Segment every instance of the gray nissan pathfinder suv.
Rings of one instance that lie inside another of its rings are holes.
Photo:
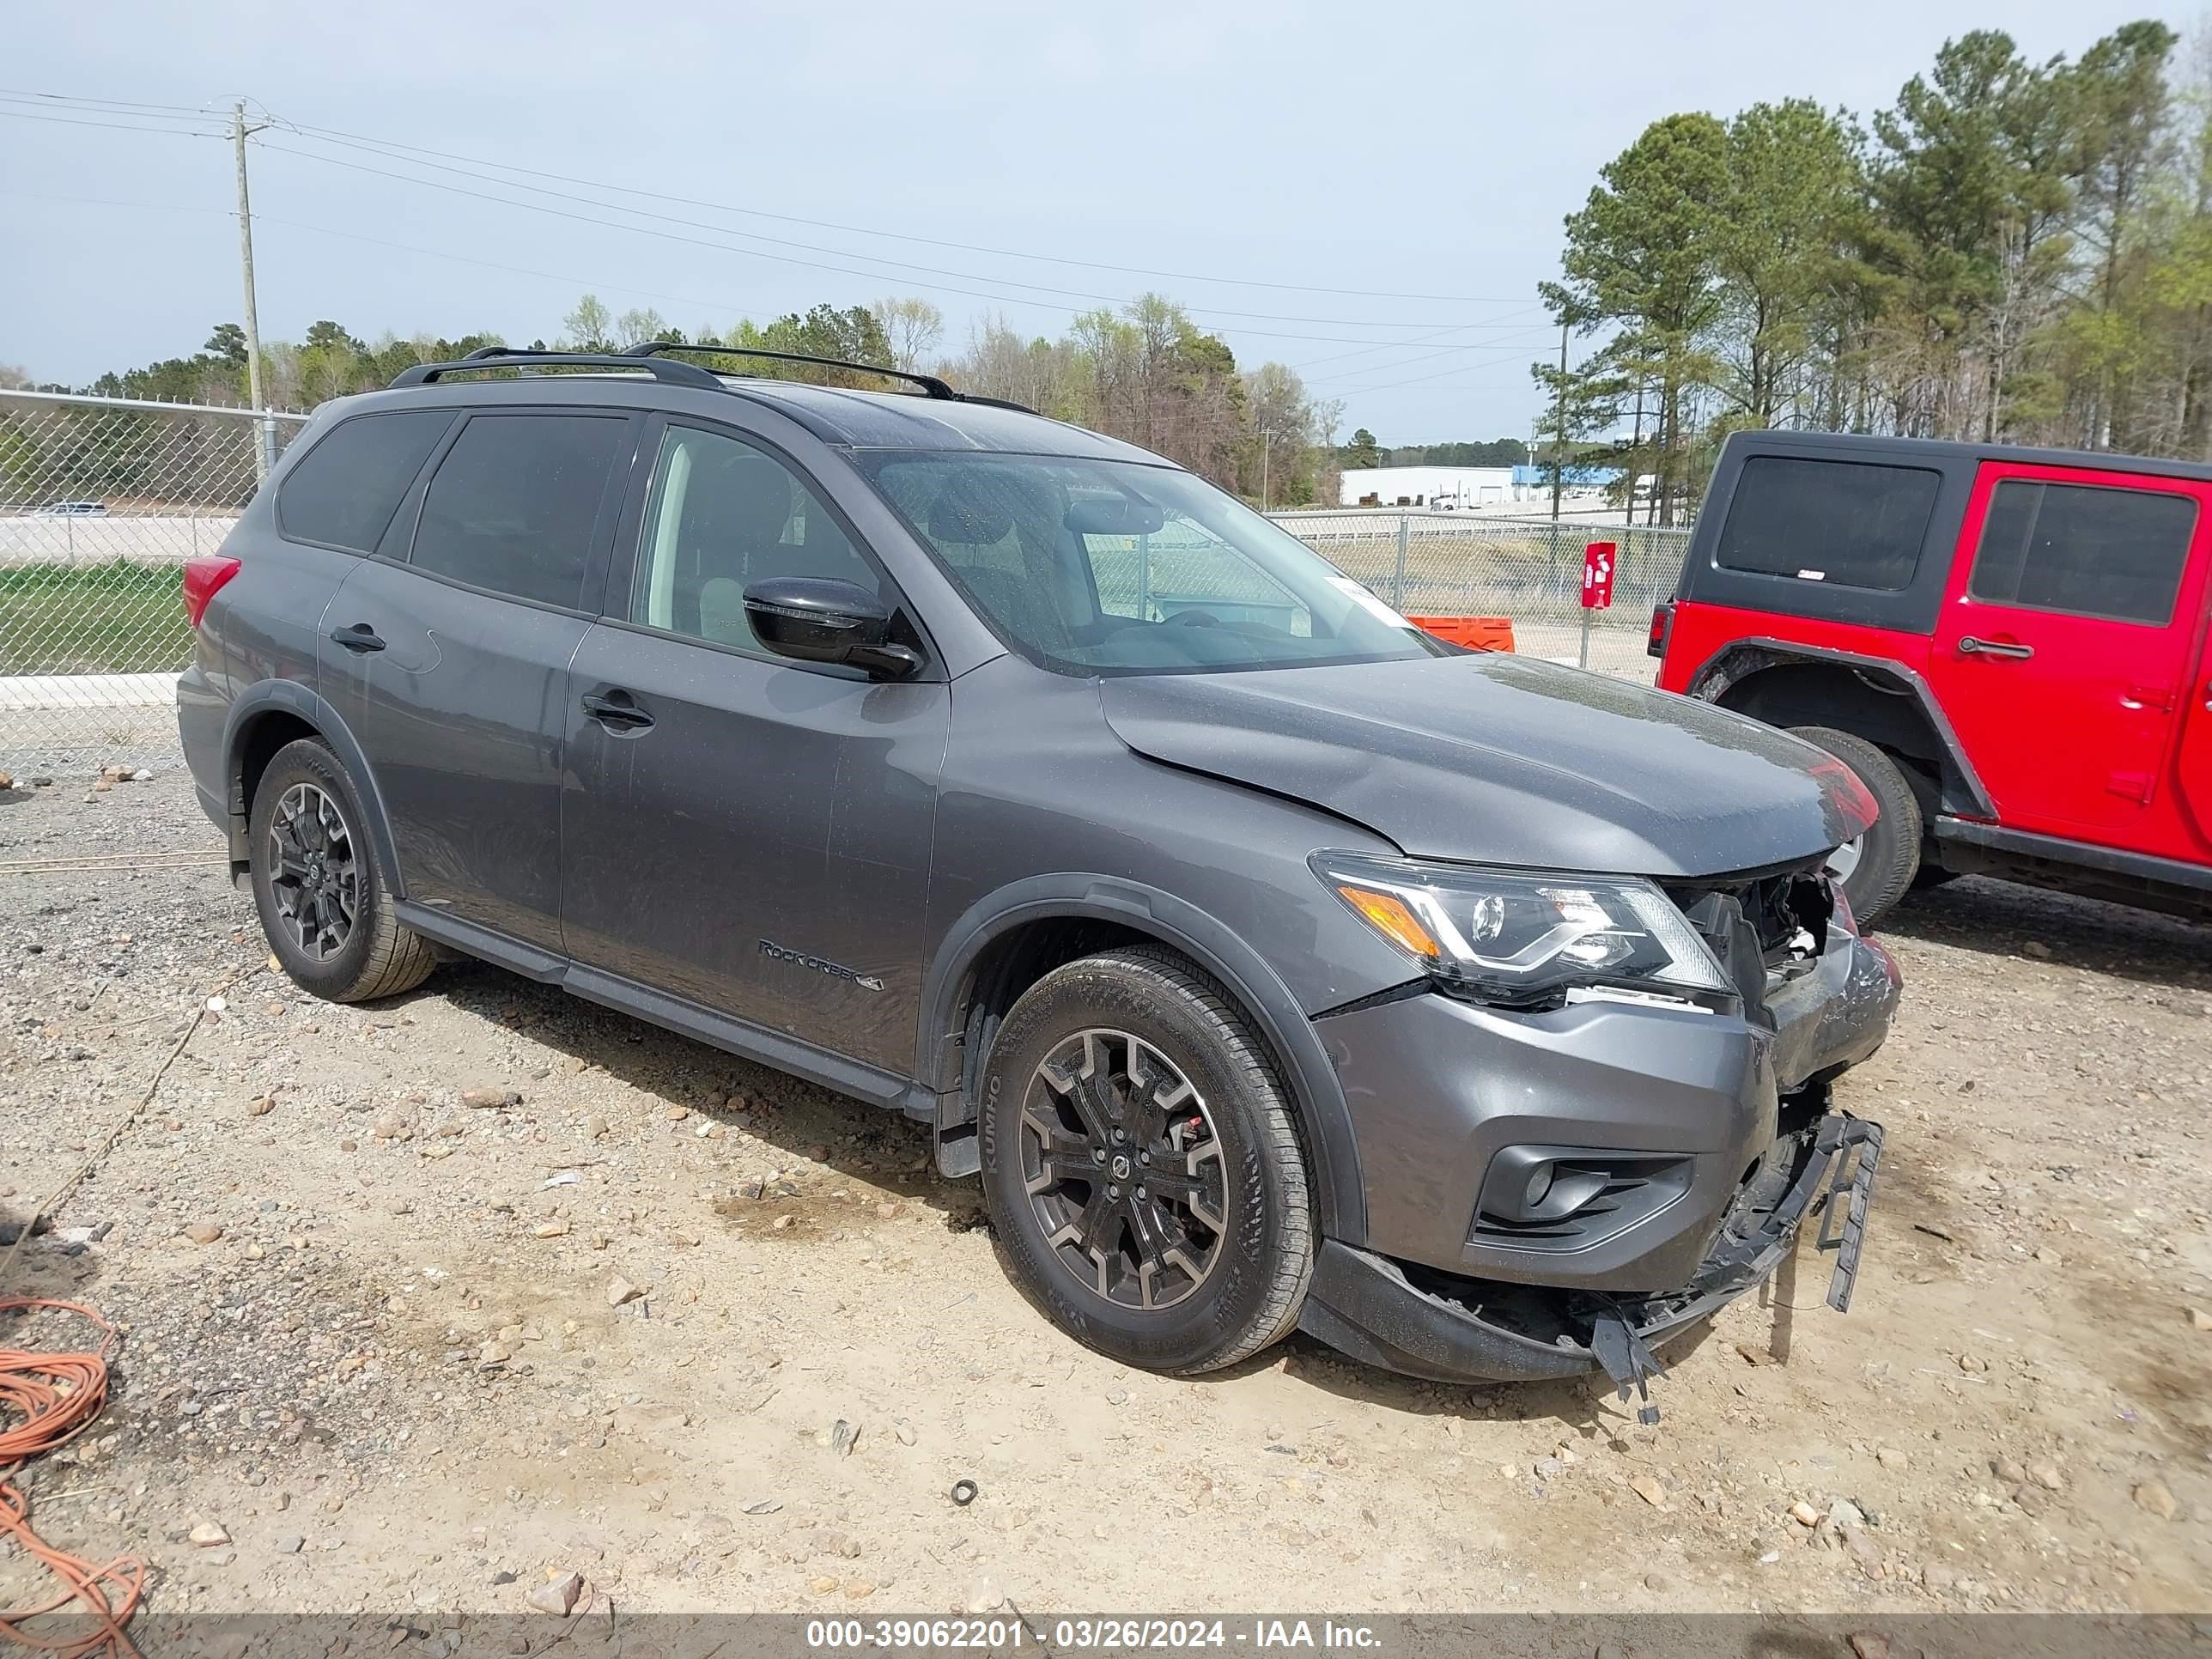
[[[306,989],[341,1001],[401,994],[459,951],[929,1122],[945,1174],[979,1174],[1008,1271],[1074,1337],[1128,1364],[1186,1374],[1230,1365],[1300,1327],[1353,1356],[1433,1379],[1530,1378],[1603,1368],[1626,1389],[1657,1371],[1650,1347],[1761,1280],[1814,1215],[1847,1301],[1881,1135],[1829,1104],[1829,1082],[1883,1042],[1899,984],[1888,955],[1860,938],[1824,866],[1875,811],[1857,778],[1821,750],[1712,707],[1513,655],[1468,653],[1425,635],[1290,536],[1186,471],[1121,442],[908,374],[918,393],[726,373],[738,354],[655,344],[619,356],[505,352],[408,371],[387,391],[325,404],[185,590],[198,645],[178,694],[189,765],[284,969]]]

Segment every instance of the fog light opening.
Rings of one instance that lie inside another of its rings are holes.
[[[1525,1210],[1533,1212],[1544,1202],[1553,1183],[1555,1165],[1547,1162],[1538,1166],[1529,1177],[1523,1201]]]

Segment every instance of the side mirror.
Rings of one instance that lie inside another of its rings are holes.
[[[776,654],[796,660],[861,666],[875,678],[902,678],[921,667],[921,655],[907,647],[889,641],[892,615],[876,594],[856,584],[839,580],[784,577],[756,582],[744,589],[744,605],[747,619],[760,643]]]

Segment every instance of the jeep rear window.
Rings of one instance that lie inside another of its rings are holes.
[[[276,509],[280,532],[286,538],[367,553],[374,550],[407,489],[454,417],[448,410],[358,416],[337,423],[287,473],[277,492]]]
[[[2009,479],[1999,482],[1992,494],[1968,589],[1977,601],[2164,627],[2171,621],[2194,529],[2197,508],[2193,498],[2161,491]]]
[[[1745,462],[1714,556],[1723,568],[1874,590],[1901,591],[1912,583],[1942,478],[1936,471],[1869,463],[1755,455]]]

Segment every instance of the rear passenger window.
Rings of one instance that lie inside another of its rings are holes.
[[[441,464],[425,496],[411,557],[413,566],[483,588],[564,607],[579,607],[592,538],[628,421],[623,416],[524,415],[472,416]]]
[[[1937,497],[1942,474],[1930,469],[1759,455],[1744,463],[1714,557],[1723,568],[1883,591],[1902,591],[1913,580]]]
[[[1975,600],[2163,627],[2170,623],[2195,526],[2197,506],[2192,498],[2166,492],[2008,479],[1993,489],[1968,590]]]
[[[428,410],[354,416],[334,426],[287,474],[277,493],[276,509],[280,532],[289,539],[317,543],[365,553],[374,550],[413,480],[453,422],[452,411]]]

